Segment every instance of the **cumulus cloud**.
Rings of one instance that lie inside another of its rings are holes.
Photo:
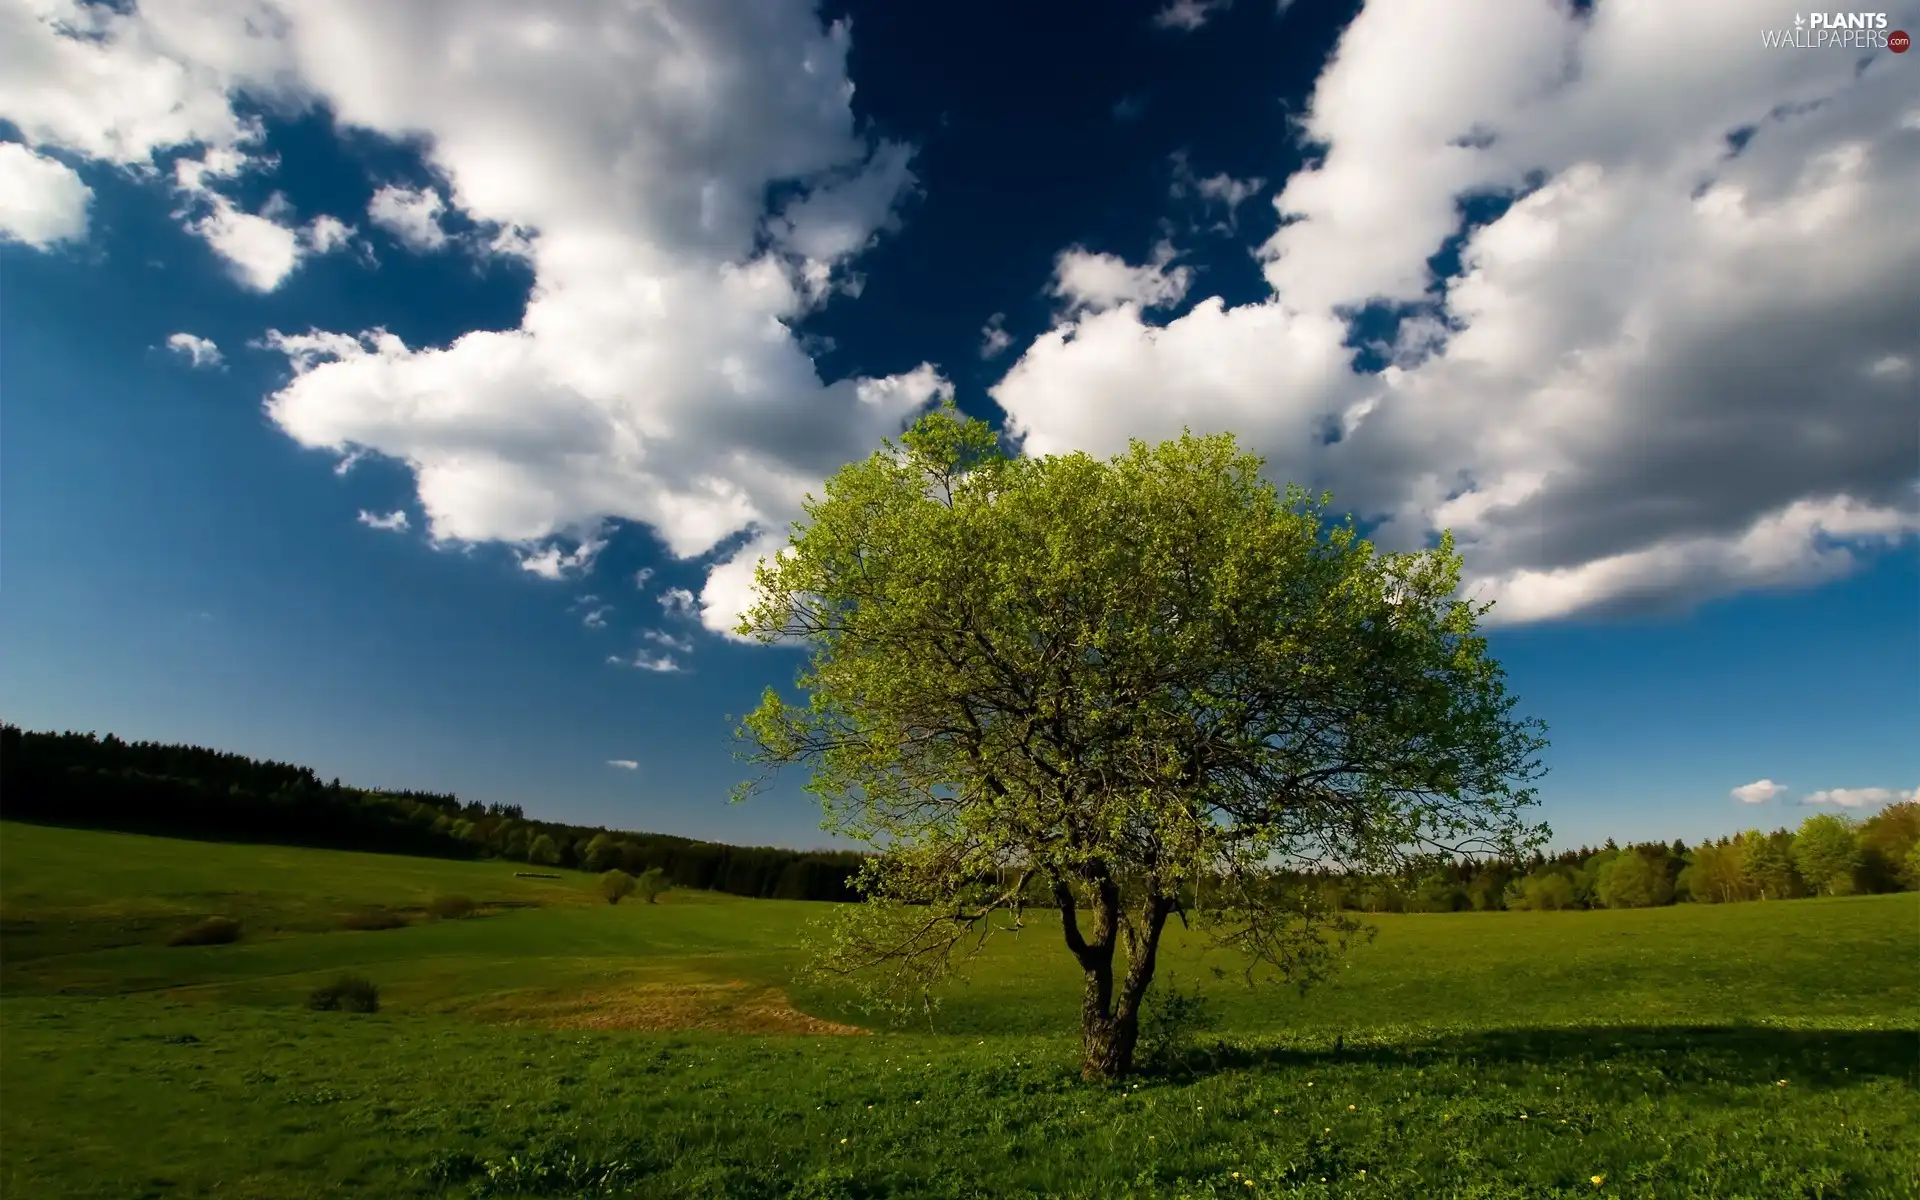
[[[1840,807],[1851,808],[1875,806],[1901,801],[1920,799],[1920,788],[1909,791],[1879,787],[1862,788],[1842,788],[1817,791],[1807,796],[1805,803],[1812,805],[1832,804]]]
[[[16,143],[0,144],[0,240],[16,241],[43,250],[59,242],[84,240],[88,227],[88,209],[94,194],[71,167]]]
[[[1733,788],[1730,794],[1734,799],[1747,804],[1759,804],[1774,798],[1786,790],[1786,786],[1769,779],[1763,779]]]
[[[638,760],[622,759],[614,759],[612,760],[607,760],[607,765],[616,768],[626,770],[635,770],[639,765]]]
[[[640,568],[634,573],[633,580],[636,587],[644,590],[648,583],[655,573],[654,568]]]
[[[429,533],[438,541],[511,543],[536,574],[566,572],[558,537],[578,541],[613,518],[651,526],[674,556],[696,559],[759,529],[784,529],[810,487],[952,389],[930,366],[879,379],[823,380],[789,324],[858,287],[856,256],[889,228],[914,185],[910,149],[863,135],[850,108],[848,24],[825,24],[806,0],[737,6],[682,0],[609,10],[508,0],[473,0],[452,21],[436,9],[346,0],[246,0],[230,5],[151,3],[123,13],[101,5],[43,0],[0,14],[0,112],[27,140],[125,166],[161,167],[182,149],[211,166],[265,170],[253,104],[324,109],[339,125],[418,147],[442,208],[429,215],[496,231],[487,248],[524,257],[535,281],[517,328],[473,331],[442,346],[409,346],[381,331],[288,330],[267,341],[285,351],[294,376],[267,401],[268,416],[296,442],[340,455],[379,453],[410,468]],[[256,288],[270,287],[337,229],[295,225],[286,211],[243,211],[221,171],[205,170],[182,215]],[[373,216],[418,216],[434,202],[390,195]],[[722,629],[734,618],[706,607],[702,617]]]
[[[1468,589],[1507,621],[1679,607],[1744,589],[1818,583],[1920,530],[1911,435],[1920,347],[1920,229],[1907,217],[1920,177],[1909,64],[1888,57],[1775,51],[1730,42],[1715,55],[1695,51],[1753,20],[1740,0],[1709,0],[1672,10],[1646,5],[1559,6],[1371,0],[1345,31],[1299,125],[1316,152],[1274,197],[1281,227],[1257,252],[1270,294],[1235,308],[1210,298],[1162,325],[1128,304],[1072,306],[1022,354],[993,392],[1028,451],[1120,451],[1129,437],[1231,429],[1268,458],[1273,475],[1331,491],[1400,548],[1451,527],[1468,561]],[[1389,366],[1357,371],[1348,335],[1363,310],[1399,328],[1368,352]],[[1459,269],[1438,280],[1430,260],[1454,247]]]
[[[185,203],[175,215],[185,220],[188,229],[202,238],[226,263],[235,280],[253,291],[273,291],[295,270],[303,254],[301,231],[291,222],[290,207],[282,194],[275,192],[259,213],[248,213],[214,186],[216,182],[229,181],[260,165],[236,150],[210,150],[200,159],[179,159],[175,165],[175,184]]]
[[[1191,32],[1201,29],[1216,13],[1222,12],[1231,6],[1233,0],[1172,0],[1165,7],[1157,11],[1153,18],[1154,25],[1160,28]]]
[[[408,515],[404,510],[395,510],[389,514],[381,515],[362,509],[358,515],[358,520],[362,524],[378,530],[400,532],[407,531],[410,527]]]
[[[589,609],[582,614],[582,624],[589,629],[604,629],[607,625],[607,617],[613,610],[611,605],[601,605],[596,607]]]
[[[166,343],[169,349],[185,358],[192,367],[219,367],[223,361],[222,354],[213,340],[185,332],[177,332],[169,336]]]
[[[1051,292],[1065,302],[1068,315],[1099,313],[1124,304],[1151,309],[1172,306],[1184,296],[1191,282],[1191,270],[1185,266],[1169,267],[1176,253],[1169,242],[1157,244],[1150,262],[1137,266],[1128,264],[1122,257],[1108,253],[1094,253],[1077,246],[1062,252],[1056,259]]]
[[[371,197],[367,211],[368,221],[388,232],[409,249],[422,253],[437,251],[447,244],[448,236],[441,224],[446,205],[437,192],[431,189],[414,189],[386,184]]]

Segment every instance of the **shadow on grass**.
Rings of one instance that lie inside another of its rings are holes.
[[[1537,1063],[1565,1066],[1625,1059],[1658,1066],[1677,1082],[1741,1081],[1791,1078],[1796,1084],[1834,1086],[1875,1077],[1901,1078],[1920,1085],[1920,1030],[1801,1030],[1745,1025],[1702,1025],[1698,1026],[1607,1026],[1495,1030],[1449,1034],[1415,1040],[1384,1042],[1368,1039],[1310,1048],[1224,1042],[1193,1049],[1160,1074],[1178,1076],[1247,1068],[1347,1064],[1406,1066]]]

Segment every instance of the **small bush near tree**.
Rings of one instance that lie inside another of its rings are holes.
[[[621,900],[635,891],[637,885],[635,879],[622,870],[613,869],[605,872],[599,877],[598,885],[600,894],[610,904],[617,905]]]
[[[455,894],[437,896],[428,902],[427,909],[432,916],[441,919],[457,919],[471,916],[477,909],[477,903],[470,897]]]
[[[168,938],[168,946],[198,946],[233,943],[241,939],[243,929],[241,923],[228,917],[209,916],[179,930]]]
[[[348,913],[341,918],[340,927],[345,930],[356,931],[372,931],[396,929],[406,927],[409,923],[405,915],[391,909],[372,907]]]
[[[375,1013],[379,1011],[378,987],[362,977],[344,973],[333,982],[316,989],[308,997],[308,1008],[318,1011],[340,1011],[358,1013]]]
[[[1142,1008],[1137,1056],[1140,1064],[1152,1070],[1167,1071],[1181,1066],[1194,1049],[1194,1044],[1200,1035],[1218,1028],[1218,1016],[1198,990],[1183,988],[1171,977],[1147,991]]]
[[[670,889],[670,882],[664,870],[655,866],[643,872],[636,881],[637,890],[647,903],[652,904],[657,902],[658,896]]]

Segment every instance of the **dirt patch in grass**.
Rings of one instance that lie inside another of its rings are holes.
[[[571,1029],[690,1030],[744,1034],[864,1035],[865,1029],[812,1016],[795,1009],[782,989],[732,981],[713,983],[635,983],[543,994],[521,993],[476,1007],[471,1012],[482,1019]]]

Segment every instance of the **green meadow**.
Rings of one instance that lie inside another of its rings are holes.
[[[656,905],[599,902],[586,875],[517,879],[514,866],[87,832],[0,824],[0,1194],[9,1197],[662,1197],[1368,1196],[1918,1197],[1920,1183],[1920,894],[1601,911],[1382,915],[1336,979],[1307,994],[1247,990],[1227,963],[1171,930],[1161,977],[1203,994],[1216,1023],[1165,1065],[1122,1085],[1087,1085],[1078,1078],[1078,981],[1049,912],[1001,936],[929,1019],[889,1028],[834,991],[792,986],[804,931],[828,906],[671,891]],[[380,987],[378,1014],[309,1011],[306,996],[345,971]],[[239,919],[245,936],[229,945],[167,946],[170,933],[208,914]],[[405,927],[353,931],[343,919],[375,907],[401,916]],[[436,921],[428,905],[456,893],[479,903],[475,916]]]

